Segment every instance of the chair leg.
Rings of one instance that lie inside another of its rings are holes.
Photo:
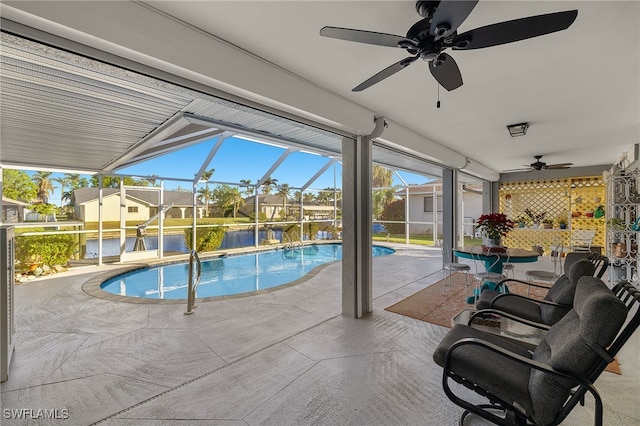
[[[468,289],[470,285],[469,284],[469,274],[466,270],[464,273],[465,277],[465,285],[464,283],[465,289],[465,301],[468,297]]]
[[[441,295],[444,295],[446,290],[449,285],[450,288],[451,272],[449,269],[445,269],[445,274],[443,286],[441,293]]]

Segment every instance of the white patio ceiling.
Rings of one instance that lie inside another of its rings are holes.
[[[640,142],[640,8],[637,1],[578,1],[556,2],[481,0],[463,25],[461,31],[505,20],[568,9],[578,9],[578,18],[568,31],[479,51],[454,52],[466,84],[453,92],[442,92],[443,108],[436,110],[437,87],[421,62],[362,93],[351,93],[350,88],[404,55],[400,51],[325,39],[317,33],[324,24],[401,34],[418,19],[413,1],[293,1],[289,2],[253,1],[156,1],[134,2],[70,1],[48,2],[3,1],[0,7],[3,17],[117,56],[266,107],[267,112],[281,111],[332,126],[344,132],[367,134],[372,128],[372,116],[384,116],[392,123],[382,137],[395,152],[407,152],[418,157],[438,160],[452,167],[465,168],[466,161],[486,175],[530,163],[534,154],[545,154],[545,162],[572,162],[577,166],[611,164],[633,144]],[[532,122],[525,138],[510,139],[504,125],[520,121]],[[182,105],[173,112],[186,111]]]

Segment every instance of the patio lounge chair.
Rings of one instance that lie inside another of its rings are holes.
[[[515,341],[459,323],[445,335],[433,355],[434,361],[443,368],[443,390],[450,400],[465,409],[460,420],[461,426],[468,414],[473,413],[499,425],[555,425],[561,423],[577,404],[583,404],[586,393],[590,393],[595,402],[594,417],[596,426],[603,424],[603,403],[593,384],[640,324],[640,292],[628,282],[619,283],[612,291],[598,277],[583,277],[578,284],[572,310],[553,326],[536,346]],[[451,379],[487,399],[480,404],[477,397],[466,400],[464,389],[450,387]],[[503,413],[498,416],[496,409]]]
[[[485,312],[485,316],[489,314],[487,310],[496,310],[509,313],[541,325],[540,328],[547,329],[565,315],[572,307],[577,284],[580,278],[584,276],[593,276],[596,267],[586,259],[579,259],[571,264],[568,274],[560,276],[550,288],[531,282],[527,282],[515,279],[504,280],[500,285],[510,282],[518,282],[542,288],[548,288],[548,292],[542,300],[512,293],[500,293],[496,291],[486,291],[481,294],[477,304],[477,309]]]

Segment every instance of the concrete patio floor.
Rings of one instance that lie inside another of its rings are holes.
[[[441,369],[432,360],[433,350],[448,329],[385,311],[386,307],[443,278],[439,249],[397,245],[398,254],[374,259],[374,312],[361,320],[341,316],[341,264],[331,264],[305,283],[271,292],[247,297],[200,303],[194,315],[184,316],[186,304],[161,305],[114,302],[89,296],[81,288],[88,279],[120,266],[87,267],[16,287],[16,347],[7,381],[1,385],[2,425],[44,424],[77,425],[305,425],[457,425],[461,409],[448,400],[441,389]],[[640,339],[637,333],[618,356],[623,375],[604,372],[596,384],[605,402],[605,425],[640,425]],[[58,410],[59,420],[27,420],[14,418],[10,410]],[[592,424],[592,402],[589,398],[585,407],[577,407],[564,424],[579,425]],[[516,274],[523,274],[526,267],[518,264]],[[467,424],[486,424],[477,418]]]

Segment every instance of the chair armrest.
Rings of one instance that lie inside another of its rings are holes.
[[[563,304],[558,303],[541,299],[534,298],[527,296],[511,293],[502,293],[497,295],[492,299],[490,307],[493,308],[496,300],[503,297],[511,297],[518,298],[530,301],[535,303],[558,307],[571,309],[572,307],[571,305]]]
[[[543,372],[547,374],[571,381],[580,387],[563,405],[562,409],[558,412],[556,420],[559,424],[568,415],[567,407],[570,403],[572,408],[582,399],[584,394],[588,392],[594,397],[595,407],[594,414],[596,426],[602,426],[603,414],[603,406],[601,398],[593,383],[586,378],[572,375],[558,371],[547,365],[512,352],[484,340],[475,338],[464,338],[453,343],[448,349],[445,355],[443,369],[443,378],[442,385],[446,395],[455,403],[469,411],[477,414],[497,424],[506,424],[503,418],[499,417],[492,413],[455,395],[449,386],[448,378],[458,382],[456,373],[450,370],[449,365],[454,352],[461,347],[472,345],[497,354],[501,357]],[[480,387],[476,392],[492,400],[490,395]],[[518,409],[507,402],[509,409]]]
[[[550,289],[550,286],[546,286],[539,283],[528,281],[512,278],[508,278],[503,280],[498,283],[498,286],[500,286],[504,283],[513,282],[521,283],[526,285],[530,285],[536,287],[546,289]]]
[[[496,315],[500,317],[504,317],[528,326],[546,331],[550,330],[550,326],[546,324],[533,321],[523,318],[519,317],[516,315],[506,312],[495,309],[490,308],[478,311],[471,315],[467,324],[467,325],[472,326],[475,319],[478,318],[480,319]]]

